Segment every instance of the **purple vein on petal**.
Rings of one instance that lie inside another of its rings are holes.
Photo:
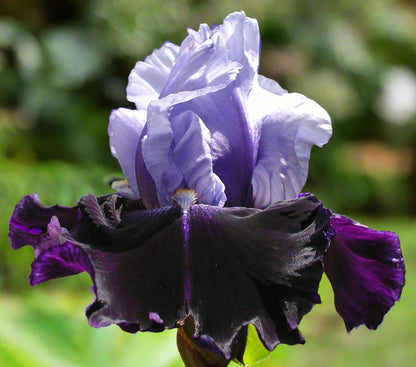
[[[188,306],[190,304],[191,300],[192,286],[191,282],[190,263],[190,251],[189,247],[190,243],[190,235],[189,237],[190,229],[190,216],[188,210],[183,210],[182,215],[182,228],[184,239],[183,247],[184,249],[184,286],[185,300]]]

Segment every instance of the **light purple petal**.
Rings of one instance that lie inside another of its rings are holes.
[[[251,179],[254,167],[253,136],[256,132],[251,129],[245,109],[246,97],[238,87],[233,84],[223,90],[194,99],[177,107],[178,111],[191,110],[199,116],[211,134],[211,152],[214,171],[225,185],[227,199],[226,206],[251,206],[252,201],[251,184]]]
[[[198,202],[222,206],[226,199],[224,192],[224,186],[212,169],[212,162],[210,152],[210,133],[195,114],[190,111],[171,117],[161,104],[153,104],[149,110],[149,128],[148,133],[142,144],[143,157],[147,168],[157,187],[159,201],[163,207],[170,202],[171,195],[179,188],[189,188],[198,193]]]
[[[191,30],[189,36],[184,40],[182,44],[168,80],[161,93],[160,98],[170,96],[172,105],[225,88],[235,79],[241,66],[236,62],[232,62],[228,56],[228,51],[221,36],[215,32],[207,39],[207,32],[198,33]]]
[[[332,133],[330,118],[326,111],[315,102],[300,94],[294,93],[288,93],[279,95],[271,93],[258,86],[252,92],[249,101],[249,113],[250,119],[258,124],[260,131],[260,135],[258,143],[257,157],[252,181],[254,202],[255,207],[264,207],[276,201],[295,198],[306,182],[311,149],[313,145],[322,146],[328,141]]]
[[[282,95],[288,93],[287,90],[283,89],[279,84],[279,83],[272,79],[268,78],[265,77],[261,75],[257,75],[257,79],[258,85],[260,88],[265,90],[276,95]]]
[[[110,146],[112,154],[118,161],[127,180],[130,185],[130,187],[136,198],[140,197],[139,191],[137,183],[135,163],[137,144],[139,143],[144,126],[146,122],[146,111],[131,110],[124,108],[119,108],[118,110],[113,110],[110,116],[110,121],[108,129],[108,133],[110,138]]]
[[[158,99],[161,92],[167,81],[179,49],[177,45],[167,42],[161,48],[156,50],[142,62],[142,61],[137,62],[129,77],[129,82],[127,88],[127,99],[136,104],[136,108],[140,110],[147,109],[148,104],[153,100]]]
[[[364,323],[370,329],[376,329],[382,321],[384,316],[399,298],[405,281],[404,277],[405,271],[404,262],[401,251],[399,239],[395,233],[374,230],[355,222],[346,216],[336,215],[331,218],[331,223],[336,233],[327,252],[324,257],[324,268],[334,290],[336,309],[343,319],[348,331]]]
[[[237,78],[237,82],[246,93],[250,90],[259,65],[260,41],[260,35],[257,20],[245,16],[245,12],[236,12],[227,16],[224,20],[223,24],[217,27],[218,31],[224,39],[229,52],[230,59],[237,62],[243,66]]]

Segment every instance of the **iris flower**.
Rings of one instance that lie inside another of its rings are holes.
[[[203,23],[198,31],[190,30],[181,45],[166,43],[134,67],[129,78],[126,98],[135,104],[135,109],[120,108],[111,112],[109,128],[111,152],[118,161],[127,180],[113,183],[116,192],[99,198],[91,194],[82,197],[75,207],[43,207],[35,194],[25,196],[16,206],[11,219],[9,236],[14,249],[30,244],[36,253],[29,280],[32,286],[50,279],[86,272],[92,277],[95,299],[86,312],[90,325],[100,327],[116,324],[127,332],[148,331],[155,332],[176,328],[186,331],[183,336],[192,347],[227,361],[240,355],[244,347],[248,324],[254,326],[264,347],[271,351],[280,343],[294,344],[305,342],[297,327],[302,318],[321,299],[317,293],[323,270],[327,274],[335,293],[335,305],[348,330],[363,324],[372,329],[377,328],[386,313],[399,298],[404,284],[404,264],[397,235],[392,232],[375,231],[329,210],[312,194],[301,194],[307,175],[310,152],[313,145],[323,146],[332,134],[330,116],[317,103],[298,93],[289,93],[276,82],[258,74],[260,39],[257,21],[238,11],[227,16],[222,24],[211,28]]]

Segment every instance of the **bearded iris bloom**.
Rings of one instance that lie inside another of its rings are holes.
[[[348,330],[363,324],[372,329],[377,328],[386,313],[399,298],[404,284],[404,265],[398,237],[392,232],[375,231],[329,210],[312,194],[300,194],[306,180],[311,147],[325,145],[332,133],[330,117],[317,103],[300,94],[287,92],[277,83],[258,74],[260,37],[257,22],[240,12],[230,14],[222,24],[211,29],[203,23],[197,31],[191,30],[180,46],[167,42],[143,61],[138,62],[130,74],[126,98],[135,104],[135,109],[120,108],[111,112],[109,130],[111,152],[118,161],[127,180],[113,183],[116,193],[97,198],[91,194],[82,197],[75,207],[43,207],[35,194],[25,196],[16,206],[11,219],[9,236],[14,249],[30,244],[36,252],[29,281],[33,285],[55,278],[86,272],[92,277],[95,300],[87,309],[88,322],[96,328],[116,324],[127,332],[148,331],[155,332],[192,325],[186,335],[195,346],[227,361],[239,356],[244,348],[246,327],[253,324],[261,341],[268,350],[273,350],[279,343],[296,344],[304,341],[298,329],[301,319],[320,300],[317,290],[324,270],[335,292],[335,305]]]

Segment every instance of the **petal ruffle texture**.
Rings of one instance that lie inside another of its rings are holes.
[[[244,12],[235,12],[226,17],[222,25],[218,26],[218,31],[222,36],[229,51],[229,55],[230,59],[239,63],[242,67],[237,77],[237,83],[247,92],[251,89],[254,78],[257,73],[259,65],[260,49],[260,37],[258,25],[256,20],[245,16]]]
[[[335,305],[338,312],[344,320],[348,331],[364,323],[370,329],[376,329],[382,321],[384,316],[400,297],[404,283],[405,268],[400,246],[400,241],[396,234],[392,232],[376,231],[351,220],[350,218],[338,215],[334,215],[331,219],[331,224],[336,232],[329,249],[324,257],[324,263],[325,271],[332,285],[335,296]]]
[[[47,232],[47,228],[50,221],[53,216],[59,219],[63,226],[71,230],[77,223],[79,213],[77,207],[65,207],[57,205],[49,207],[44,207],[39,201],[37,194],[31,194],[23,197],[15,207],[11,218],[9,222],[9,237],[11,245],[14,249],[18,249],[26,245],[29,245],[35,248],[38,241],[42,234]]]
[[[330,212],[312,195],[288,202],[277,203],[263,210],[246,208],[223,208],[205,205],[191,205],[189,211],[175,205],[153,210],[142,210],[139,202],[116,196],[104,197],[97,200],[90,194],[80,200],[78,221],[71,231],[61,227],[56,217],[51,216],[49,226],[34,245],[36,254],[31,277],[32,285],[49,279],[87,271],[93,279],[96,300],[87,310],[90,325],[99,327],[117,324],[125,331],[156,331],[181,326],[186,318],[191,317],[195,324],[194,342],[228,359],[232,357],[240,333],[249,323],[255,326],[264,345],[271,351],[279,343],[302,343],[303,339],[297,327],[302,317],[320,300],[317,291],[322,273],[322,257],[328,245]]]
[[[326,111],[315,102],[298,93],[290,93],[274,94],[258,86],[253,92],[249,107],[249,114],[252,119],[262,121],[259,128],[260,134],[257,153],[257,158],[252,180],[254,207],[264,207],[275,201],[296,198],[306,181],[311,149],[313,145],[322,146],[328,141],[332,133],[331,122],[330,118]],[[263,80],[262,84],[279,92],[278,85],[273,86]]]
[[[179,50],[178,46],[167,41],[160,49],[156,50],[142,62],[142,61],[137,62],[129,77],[129,81],[127,89],[127,99],[130,101],[135,103],[138,110],[146,110],[149,103],[153,100],[158,99],[167,81]]]
[[[95,274],[88,256],[79,246],[74,245],[70,242],[67,242],[61,245],[55,245],[41,252],[36,258],[32,265],[32,271],[29,277],[29,281],[32,286],[39,284],[48,280],[77,274],[86,271],[93,277]]]
[[[223,89],[235,79],[241,66],[236,62],[230,60],[228,50],[225,45],[223,38],[216,32],[211,32],[208,27],[201,26],[199,33],[189,29],[189,36],[183,41],[168,79],[159,97],[160,98],[168,96],[172,104],[186,101],[201,95],[214,92]]]

